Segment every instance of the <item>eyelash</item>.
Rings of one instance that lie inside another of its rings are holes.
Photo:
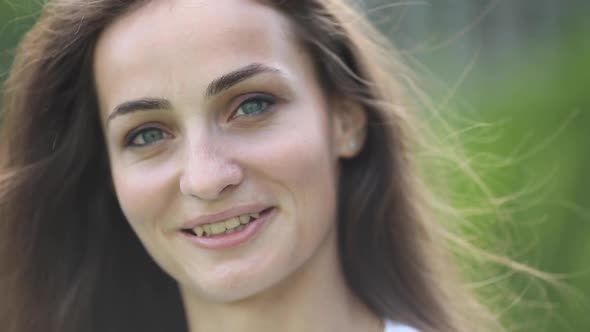
[[[134,144],[133,142],[143,133],[150,132],[148,131],[156,130],[161,132],[163,137],[166,138],[173,137],[164,130],[157,126],[151,125],[146,125],[148,126],[143,126],[132,131],[128,134],[125,140],[125,146],[133,148],[139,148],[151,145],[157,143]]]
[[[254,117],[259,116],[267,112],[277,103],[277,99],[273,96],[268,94],[256,93],[258,94],[248,94],[243,97],[244,100],[240,102],[233,112],[232,112],[228,118],[228,121],[236,118],[243,117]],[[236,116],[236,113],[245,105],[254,102],[261,102],[265,105],[263,110],[254,114],[250,115],[247,114],[243,115]]]
[[[273,96],[266,94],[256,94],[254,95],[248,95],[235,109],[228,118],[228,121],[238,118],[245,117],[256,117],[266,113],[277,103],[277,99]],[[153,144],[157,144],[160,140],[154,143],[136,144],[133,143],[141,134],[149,131],[156,130],[161,132],[163,139],[171,137],[166,131],[156,126],[144,126],[130,132],[125,140],[125,147],[138,148],[145,147]],[[264,109],[252,115],[247,114],[236,116],[236,113],[245,105],[254,102],[262,102],[264,106]]]

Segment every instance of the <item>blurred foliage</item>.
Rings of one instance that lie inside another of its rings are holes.
[[[479,290],[498,310],[503,320],[515,331],[590,331],[590,248],[590,179],[586,172],[590,167],[590,36],[584,26],[588,16],[581,15],[572,19],[557,38],[528,45],[500,63],[478,62],[477,52],[473,63],[466,62],[458,80],[447,79],[443,92],[433,94],[435,107],[442,107],[443,123],[434,116],[431,121],[439,130],[439,138],[460,146],[463,166],[449,170],[449,163],[431,164],[431,176],[446,181],[450,188],[445,193],[452,205],[463,210],[469,223],[461,229],[474,244],[551,274],[555,280],[570,288],[565,289],[526,273],[520,273],[511,268],[490,268],[469,260],[467,271],[486,286]],[[445,59],[428,54],[423,58],[429,69],[446,68]]]
[[[0,78],[3,82],[5,78],[15,50],[17,43],[21,36],[30,26],[39,11],[40,6],[37,1],[27,0],[0,0]]]
[[[477,111],[479,123],[498,124],[494,139],[488,142],[465,142],[473,155],[485,151],[493,155],[505,157],[505,163],[492,163],[484,166],[487,171],[484,180],[499,195],[517,195],[506,203],[513,212],[508,221],[515,235],[510,244],[520,257],[515,257],[542,270],[564,275],[563,281],[574,287],[574,294],[543,288],[528,298],[533,281],[513,279],[514,290],[521,293],[521,303],[539,306],[529,312],[531,317],[516,316],[515,321],[526,321],[527,331],[590,331],[589,303],[590,289],[590,241],[585,240],[590,234],[590,180],[586,172],[590,167],[590,90],[590,49],[586,33],[571,30],[566,32],[558,45],[546,45],[559,48],[559,52],[540,46],[524,60],[516,61],[492,80],[483,80],[464,95]]]
[[[587,26],[587,16],[580,12],[569,18],[555,38],[526,45],[512,55],[493,62],[485,61],[486,46],[476,47],[484,56],[483,62],[461,62],[465,71],[457,81],[449,77],[449,65],[458,63],[452,52],[441,55],[434,51],[423,54],[423,62],[435,72],[445,72],[443,79],[450,91],[433,96],[436,105],[441,105],[452,130],[440,136],[444,139],[458,140],[464,148],[464,162],[476,171],[482,182],[474,181],[474,177],[460,169],[450,174],[432,164],[432,176],[445,178],[450,188],[448,200],[465,209],[472,224],[464,229],[467,238],[486,248],[493,248],[498,253],[545,271],[563,276],[559,280],[570,286],[570,290],[559,289],[546,282],[506,268],[491,270],[498,278],[481,281],[481,292],[497,305],[502,319],[512,324],[515,331],[590,331],[590,242],[590,177],[586,172],[590,167],[590,42]],[[39,8],[39,2],[28,0],[0,1],[0,79],[4,79],[19,38],[32,22]],[[513,297],[501,299],[490,283],[509,289]],[[469,53],[464,45],[450,43],[443,51],[453,48]],[[475,262],[466,269],[480,275]],[[403,28],[396,24],[396,33]]]

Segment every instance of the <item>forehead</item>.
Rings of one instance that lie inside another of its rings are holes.
[[[188,71],[200,80],[212,78],[228,70],[234,69],[250,63],[259,62],[278,67],[288,72],[290,68],[282,68],[295,61],[294,56],[299,53],[290,32],[286,18],[274,9],[260,1],[248,0],[162,0],[152,1],[120,18],[107,27],[99,39],[95,53],[94,67],[99,90],[111,90],[99,81],[109,81],[109,87],[124,76],[127,83],[147,84],[152,77],[148,77],[150,72],[173,83],[179,74],[184,80]]]
[[[203,42],[201,46],[205,47],[210,42],[220,37],[235,35],[234,41],[244,43],[255,42],[272,30],[286,31],[284,26],[285,21],[276,11],[261,2],[252,0],[160,0],[149,2],[145,5],[118,19],[107,28],[100,39],[99,43],[108,43],[122,51],[132,51],[135,46],[152,46],[160,48],[178,47],[197,37],[209,36],[211,38],[200,38]],[[159,44],[152,44],[155,40]]]

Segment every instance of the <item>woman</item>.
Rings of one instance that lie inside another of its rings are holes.
[[[160,1],[80,0],[49,0],[38,22],[23,40],[5,88],[0,151],[0,211],[1,219],[2,325],[5,331],[409,331],[482,331],[487,329],[474,318],[469,296],[456,288],[444,254],[436,243],[434,227],[420,211],[425,197],[418,191],[408,155],[408,119],[401,82],[407,72],[380,45],[380,37],[343,1],[164,0]]]

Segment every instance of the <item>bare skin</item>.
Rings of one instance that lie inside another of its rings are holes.
[[[130,224],[154,260],[177,281],[183,298],[191,332],[214,331],[319,331],[383,331],[383,322],[353,294],[346,284],[339,264],[336,220],[338,164],[340,159],[354,157],[361,148],[366,120],[363,111],[353,105],[326,100],[316,79],[311,60],[291,37],[286,19],[272,9],[255,1],[237,0],[211,1],[171,0],[154,1],[119,19],[104,32],[99,41],[95,54],[94,73],[115,190],[120,204]],[[253,204],[271,207],[277,212],[255,238],[239,246],[220,250],[202,248],[187,240],[180,230],[182,225],[194,218]],[[255,73],[220,89],[211,89],[219,79],[244,68],[254,69]],[[151,100],[149,106],[137,100]]]

